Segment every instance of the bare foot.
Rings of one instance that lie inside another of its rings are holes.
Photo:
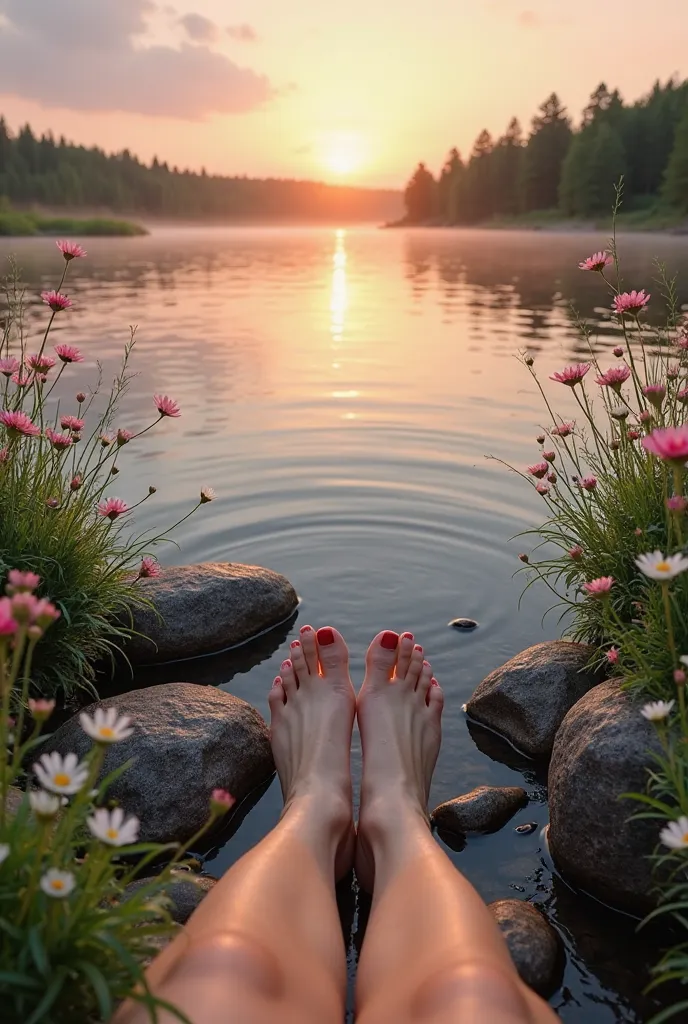
[[[350,770],[350,748],[356,700],[348,669],[348,649],[341,635],[329,626],[315,632],[311,626],[303,626],[299,639],[291,643],[289,659],[283,662],[268,699],[271,712],[271,744],[285,802],[283,816],[295,812],[303,815],[304,826],[315,845],[335,849],[335,878],[342,878],[352,867],[355,842],[352,807],[352,790]]]
[[[375,847],[378,839],[388,839],[405,815],[422,816],[427,823],[427,804],[432,776],[440,748],[443,695],[420,645],[414,644],[414,636],[386,631],[375,637],[367,652],[365,680],[357,699],[357,712],[363,750],[363,769],[355,869],[362,886],[372,893],[375,880]]]

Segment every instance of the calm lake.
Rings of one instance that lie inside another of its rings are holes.
[[[541,621],[551,599],[545,588],[531,588],[518,608],[525,577],[511,578],[530,539],[511,537],[540,523],[543,499],[487,454],[521,467],[537,458],[536,434],[547,424],[539,395],[514,355],[525,347],[534,355],[540,378],[585,354],[571,321],[572,300],[585,316],[603,320],[610,300],[597,277],[579,272],[576,262],[606,244],[604,235],[455,231],[297,228],[167,229],[138,239],[90,240],[88,259],[71,264],[68,288],[76,308],[58,318],[59,340],[77,343],[88,358],[62,392],[70,396],[101,363],[111,378],[132,323],[140,326],[132,367],[138,372],[122,405],[121,425],[137,431],[153,419],[152,392],[165,392],[180,402],[182,418],[166,422],[129,450],[112,493],[134,503],[152,483],[159,490],[138,513],[137,526],[163,528],[193,506],[201,486],[213,486],[219,495],[174,534],[178,545],[158,549],[162,564],[231,560],[264,565],[289,576],[303,600],[296,623],[241,650],[195,667],[177,666],[165,678],[215,682],[255,705],[268,717],[266,696],[287,644],[305,622],[336,625],[350,643],[354,684],[362,680],[364,651],[378,629],[411,630],[428,652],[446,694],[444,742],[433,786],[433,805],[483,784],[524,784],[534,799],[529,806],[498,834],[470,839],[463,852],[447,851],[488,901],[513,896],[543,904],[566,940],[568,956],[564,987],[552,1001],[564,1022],[645,1022],[660,1003],[642,995],[643,967],[654,954],[633,937],[634,923],[573,892],[553,874],[541,832],[548,819],[543,780],[511,751],[510,766],[498,760],[488,737],[470,733],[461,707],[483,676],[529,644],[559,636],[556,613]],[[688,239],[628,235],[620,240],[626,284],[656,292],[655,312],[661,306],[651,259],[658,255],[683,276],[682,300],[688,301]],[[264,835],[278,818],[282,802],[276,781],[229,841],[211,855],[206,868],[217,875]],[[58,283],[62,259],[50,240],[2,240],[0,253],[15,253],[32,296]],[[567,389],[551,383],[558,411],[572,413]],[[480,622],[471,634],[447,626],[458,615]],[[599,345],[612,347],[616,338],[608,320],[600,329]],[[360,775],[360,745],[355,734],[352,761],[355,778]],[[517,834],[514,825],[538,822],[532,835]],[[31,313],[43,324],[46,310],[37,301]],[[349,944],[352,970],[357,939]]]

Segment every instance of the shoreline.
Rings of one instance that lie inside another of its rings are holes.
[[[608,232],[610,227],[609,218],[597,220],[582,220],[549,216],[544,211],[542,216],[526,215],[519,217],[493,219],[471,224],[457,224],[439,223],[435,221],[409,222],[403,219],[383,224],[382,229],[418,229],[452,231],[478,230],[485,231],[522,231],[557,234],[576,234]],[[680,237],[688,235],[688,217],[672,214],[667,215],[630,213],[620,215],[617,220],[617,229],[619,233],[648,234],[660,234]]]

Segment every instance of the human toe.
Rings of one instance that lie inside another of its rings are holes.
[[[398,647],[398,654],[395,672],[396,679],[405,678],[409,666],[414,646],[414,635],[408,631],[400,635]]]
[[[325,678],[329,675],[339,676],[346,672],[348,667],[348,649],[346,643],[340,633],[332,627],[328,626],[318,629],[316,635],[318,659],[321,667],[322,673]]]
[[[309,672],[312,676],[318,675],[318,651],[315,631],[311,625],[307,624],[300,629],[300,638]]]
[[[429,661],[425,660],[423,662],[420,674],[416,688],[416,692],[420,697],[425,704],[430,689],[433,676],[432,667]]]
[[[366,654],[367,680],[372,683],[390,680],[396,664],[398,655],[399,637],[397,633],[388,630],[379,633],[372,641]]]

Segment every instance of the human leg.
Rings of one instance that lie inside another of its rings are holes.
[[[430,833],[427,812],[429,788],[440,745],[443,696],[420,647],[390,632],[378,635],[369,648],[365,682],[358,699],[358,716],[363,748],[363,771],[356,865],[361,883],[373,893],[373,905],[359,964],[357,994],[358,1024],[409,1024],[417,1021],[426,1024],[546,1024],[556,1019],[551,1009],[519,980],[495,923],[477,893],[441,850]]]
[[[334,630],[304,628],[270,693],[272,747],[286,805],[280,821],[268,836],[230,869],[193,915],[185,929],[152,965],[147,976],[155,993],[183,1011],[196,1024],[342,1024],[346,980],[345,952],[335,897],[335,879],[351,868],[354,842],[349,758],[355,699],[348,672],[348,652],[342,637]],[[115,1024],[143,1024],[149,1019],[142,1008],[130,1000],[117,1015]],[[161,1012],[159,1024],[169,1024],[178,1018]]]

